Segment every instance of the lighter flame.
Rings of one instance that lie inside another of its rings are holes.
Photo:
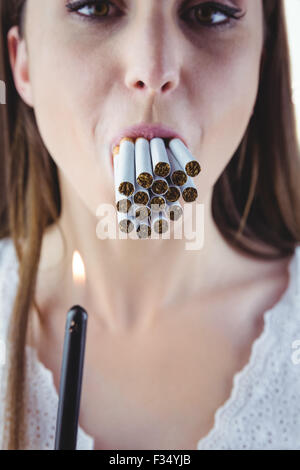
[[[82,284],[85,282],[86,277],[84,264],[80,255],[78,251],[74,251],[73,256],[73,260],[72,264],[73,268],[73,278],[74,282]]]

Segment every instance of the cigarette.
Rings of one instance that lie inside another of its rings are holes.
[[[151,216],[151,210],[149,206],[147,205],[134,205],[133,210],[133,216],[137,219],[142,220]]]
[[[172,153],[170,149],[167,149],[167,151],[171,168],[170,177],[171,180],[173,184],[177,186],[181,186],[185,184],[187,181],[187,175],[183,168]]]
[[[126,213],[130,210],[132,203],[131,197],[128,198],[120,193],[117,186],[115,184],[115,200],[118,213],[119,212]],[[119,153],[120,148],[119,146],[115,147],[115,148],[113,152],[114,158],[114,174],[115,180],[116,182],[117,166],[119,162],[119,158],[115,158]]]
[[[153,180],[153,173],[151,156],[150,151],[150,145],[148,140],[142,137],[137,139],[135,142],[135,153],[136,175],[136,179],[139,185],[144,188],[148,189],[152,186]]]
[[[169,188],[169,186],[166,178],[158,176],[155,176],[154,179],[151,189],[152,193],[155,195],[165,195],[167,192]]]
[[[121,213],[128,213],[132,205],[131,199],[130,198],[126,198],[122,197],[124,198],[119,198],[117,202],[116,203],[117,211]]]
[[[166,208],[166,200],[164,196],[159,196],[153,195],[150,199],[150,204],[152,212],[156,212],[158,210],[162,210]]]
[[[198,192],[194,183],[191,177],[189,177],[187,183],[184,185],[180,187],[180,188],[184,201],[188,203],[190,202],[194,202],[197,198],[198,196]]]
[[[130,210],[132,203],[131,197],[127,197],[120,193],[116,184],[115,185],[115,200],[118,213],[119,212],[126,213]],[[119,157],[118,159],[120,148],[119,146],[116,146],[113,151],[114,160],[114,175],[115,181],[116,183],[116,179],[117,171],[118,173],[117,167],[119,163]]]
[[[166,213],[170,220],[175,221],[179,220],[180,216],[181,218],[183,214],[183,210],[181,205],[178,200],[174,203],[168,204],[166,209]]]
[[[134,219],[133,217],[128,215],[128,214],[118,212],[117,214],[118,216],[118,223],[120,231],[124,232],[125,233],[131,233],[134,228]]]
[[[159,234],[165,233],[168,229],[169,227],[169,223],[167,218],[164,212],[162,211],[161,211],[156,214],[153,215],[152,222],[151,224],[154,231]]]
[[[121,140],[119,153],[113,158],[119,160],[116,166],[116,171],[115,176],[116,180],[115,183],[117,188],[120,193],[126,196],[130,196],[134,193],[135,183],[135,149],[134,140],[126,137]]]
[[[148,217],[145,218],[141,220],[136,220],[135,223],[136,228],[136,232],[139,238],[142,239],[150,238],[152,233],[151,224]]]
[[[151,139],[150,144],[151,151],[152,165],[154,170],[154,174],[161,177],[167,177],[170,173],[171,169],[165,144],[163,139],[158,137]]]
[[[136,182],[135,185],[135,191],[133,196],[133,200],[135,204],[147,205],[149,202],[150,198],[149,191],[141,186]]]
[[[169,188],[167,192],[164,196],[167,202],[176,202],[180,198],[181,194],[180,188],[178,186],[171,184],[169,184]]]
[[[184,168],[188,176],[192,177],[196,177],[200,173],[201,169],[199,162],[196,160],[189,150],[181,140],[176,138],[169,141],[169,146],[173,154],[182,167]]]

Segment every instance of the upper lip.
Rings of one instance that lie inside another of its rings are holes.
[[[177,132],[170,128],[162,124],[156,124],[140,123],[140,124],[125,128],[118,133],[113,139],[111,145],[111,152],[113,152],[114,148],[119,145],[120,141],[125,137],[134,138],[143,137],[149,140],[155,137],[166,138],[178,138],[182,140],[186,144],[183,138]]]

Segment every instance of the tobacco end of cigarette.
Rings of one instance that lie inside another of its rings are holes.
[[[121,231],[125,233],[129,233],[134,229],[134,225],[133,224],[130,220],[126,219],[127,220],[123,220],[119,223],[119,227]]]
[[[183,186],[187,181],[187,174],[182,170],[176,170],[172,175],[171,180],[173,183],[174,184],[178,186]]]
[[[169,202],[176,202],[180,197],[180,191],[177,187],[171,186],[168,191],[165,195],[166,200]]]
[[[165,233],[168,229],[169,226],[167,221],[165,220],[159,220],[154,223],[154,229],[156,233],[160,234]]]
[[[122,182],[118,188],[120,193],[128,197],[132,195],[134,192],[134,187],[132,183],[128,182]]]
[[[142,173],[138,176],[137,181],[139,184],[141,186],[146,189],[152,188],[151,187],[153,183],[153,176],[149,173],[145,173],[147,172],[143,173]]]
[[[171,168],[170,167],[169,163],[164,162],[160,162],[155,166],[155,170],[154,171],[157,176],[163,177],[167,177],[170,173]]]
[[[155,209],[159,208],[159,210],[164,209],[166,207],[166,203],[164,198],[159,196],[156,196],[151,199],[151,209],[153,210],[157,210]]]
[[[132,138],[128,137],[124,137],[120,142],[120,146],[123,142],[128,141],[134,143],[135,143],[135,140]]]
[[[176,206],[168,209],[167,213],[170,219],[170,220],[175,221],[180,220],[178,219],[182,216],[183,212],[182,208],[178,206]]]
[[[186,203],[187,202],[193,202],[197,199],[198,195],[197,189],[190,187],[191,188],[187,188],[182,192],[182,196]]]
[[[138,227],[137,231],[138,237],[141,239],[150,238],[151,234],[151,227],[147,225],[143,224],[142,224]]]
[[[155,181],[152,186],[152,191],[156,194],[165,194],[168,189],[168,185],[166,181],[160,180],[156,181]]]
[[[147,204],[149,201],[149,196],[146,192],[142,191],[138,191],[134,196],[134,200],[135,204],[147,205]]]
[[[145,206],[141,206],[136,210],[135,215],[136,219],[144,220],[146,218],[151,216],[151,211],[149,207]]]
[[[189,175],[187,176],[193,177],[197,176],[201,171],[201,167],[199,163],[196,161],[192,161],[188,163],[187,164],[185,168],[186,172]]]
[[[117,202],[117,208],[118,212],[124,213],[128,213],[130,209],[132,204],[130,200],[131,199],[123,199]]]

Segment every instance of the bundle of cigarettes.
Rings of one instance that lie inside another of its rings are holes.
[[[176,221],[183,215],[183,210],[179,200],[181,196],[185,202],[190,203],[197,199],[198,193],[192,178],[196,177],[201,171],[200,165],[183,142],[177,138],[166,141],[159,137],[148,140],[142,137],[135,139],[126,137],[121,140],[119,145],[115,147],[113,152],[115,187],[115,198],[119,227],[122,232],[129,233],[135,229],[139,238],[149,238],[153,230],[159,234],[165,233],[169,227],[169,221]]]

